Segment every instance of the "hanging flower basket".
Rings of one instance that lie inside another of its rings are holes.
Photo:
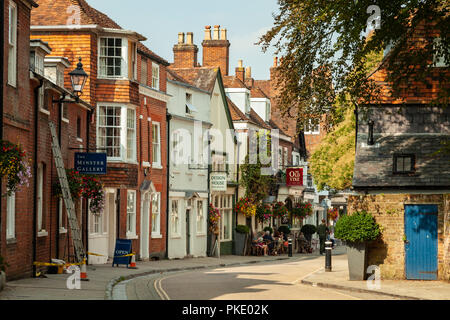
[[[10,195],[15,192],[19,190],[23,186],[29,186],[29,181],[31,177],[31,168],[28,162],[25,157],[25,152],[22,150],[20,145],[16,145],[8,141],[0,140],[0,179],[7,178],[7,194]]]
[[[212,204],[209,204],[208,212],[209,230],[211,232],[215,234],[218,234],[219,232],[219,221],[221,216],[219,210],[215,208]]]
[[[328,209],[327,216],[329,220],[331,220],[336,221],[339,216],[339,210],[336,208],[332,208],[334,209]]]
[[[272,210],[270,206],[271,205],[265,205],[261,204],[257,206],[256,211],[256,218],[259,222],[264,223],[270,221],[270,220],[272,216]]]
[[[273,205],[273,209],[272,212],[274,217],[280,218],[283,220],[288,218],[289,214],[289,212],[286,206],[283,202],[278,202]]]
[[[256,215],[256,210],[257,206],[247,197],[243,198],[242,198],[236,203],[235,208],[235,212],[237,213],[241,213],[246,217],[251,217]]]
[[[79,172],[72,169],[66,169],[66,173],[72,198],[76,200],[82,197],[89,200],[89,208],[90,212],[96,215],[100,215],[104,209],[104,203],[105,195],[101,181],[97,177],[93,176],[80,175]],[[57,197],[63,197],[62,193],[61,188],[59,181],[54,184],[54,192]]]
[[[312,215],[313,211],[312,210],[312,206],[309,202],[303,203],[305,202],[298,202],[300,203],[296,203],[291,212],[293,216],[298,218],[303,219],[311,215]]]
[[[83,183],[82,176],[78,173],[80,172],[73,170],[75,169],[66,169],[66,174],[68,182],[71,195],[74,200],[76,200],[80,198],[82,194],[83,190]],[[60,184],[58,178],[58,182],[56,182],[53,186],[54,193],[56,197],[60,198],[64,197],[63,196]]]

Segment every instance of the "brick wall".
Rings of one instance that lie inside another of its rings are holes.
[[[202,42],[203,50],[203,67],[220,67],[221,72],[223,76],[227,76],[229,73],[229,50],[230,44],[228,40],[205,40]]]
[[[198,62],[197,59],[198,48],[196,45],[180,44],[176,44],[173,48],[174,58],[174,62],[172,65],[173,68],[192,68],[197,67]]]
[[[403,237],[405,233],[405,216],[404,208],[405,204],[438,204],[438,277],[442,280],[450,280],[449,265],[449,243],[450,231],[449,224],[450,222],[448,210],[449,204],[449,195],[432,194],[428,195],[396,194],[380,194],[378,195],[350,196],[348,202],[348,213],[351,214],[356,211],[365,210],[371,213],[382,228],[382,235],[381,239],[372,243],[369,247],[369,265],[376,265],[380,266],[382,279],[405,279],[405,254]]]

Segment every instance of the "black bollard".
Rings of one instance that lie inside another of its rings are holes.
[[[290,238],[288,238],[288,256],[290,257],[294,256],[292,254],[292,239]]]
[[[325,242],[325,249],[326,253],[325,262],[325,271],[327,272],[331,272],[332,270],[332,242],[328,240],[328,241]]]

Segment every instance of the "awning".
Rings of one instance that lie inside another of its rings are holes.
[[[144,180],[141,185],[140,187],[140,191],[144,193],[150,191],[153,193],[157,192],[156,191],[156,189],[152,181],[150,180]]]
[[[192,104],[186,103],[186,107],[192,112],[198,112],[198,109],[194,106]]]

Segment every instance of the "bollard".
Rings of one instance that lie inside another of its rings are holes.
[[[332,270],[332,258],[331,260],[332,252],[332,242],[328,240],[328,241],[325,242],[325,249],[326,253],[325,262],[325,271],[327,272],[331,272]]]
[[[294,256],[292,254],[292,239],[290,238],[288,238],[288,256],[290,257]]]

